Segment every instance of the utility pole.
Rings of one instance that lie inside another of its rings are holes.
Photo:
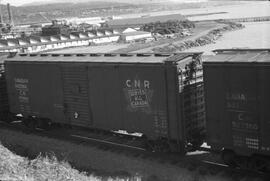
[[[11,26],[15,25],[13,23],[13,17],[10,5],[11,4],[7,3],[7,7],[9,22],[10,26]]]
[[[3,21],[2,8],[1,4],[1,0],[0,1],[0,23],[3,24],[4,22]]]

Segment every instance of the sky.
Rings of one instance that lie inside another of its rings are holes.
[[[0,0],[1,2],[1,4],[5,4],[9,3],[14,6],[22,6],[20,5],[36,2],[53,2],[58,1],[67,2],[64,0]],[[128,2],[132,1],[136,2],[139,0],[132,0],[128,1],[124,0],[101,0],[103,1],[107,1],[124,2]],[[178,2],[189,1],[193,1],[195,0],[169,0],[171,1]],[[153,2],[158,1],[162,1],[160,0],[143,0],[146,1]],[[90,1],[100,1],[98,0],[87,0]],[[80,2],[79,0],[75,0],[76,2]],[[68,2],[75,2],[71,0],[71,1]],[[205,0],[201,0],[202,1],[207,1]],[[200,0],[196,0],[196,1],[200,1]],[[143,2],[142,0],[141,2]]]
[[[38,0],[34,1],[36,0],[1,0],[1,4],[5,4],[10,3],[10,4],[15,6],[19,6],[23,4],[35,2]]]

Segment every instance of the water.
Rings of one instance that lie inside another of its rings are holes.
[[[211,44],[200,47],[197,47],[186,50],[189,52],[192,51],[202,51],[206,53],[204,54],[211,54],[211,51],[215,49],[246,48],[270,48],[270,22],[255,22],[250,23],[243,23],[245,26],[245,28],[240,30],[233,31],[225,33],[221,38],[217,40],[215,44]]]
[[[223,19],[244,18],[252,17],[269,16],[270,16],[270,2],[261,2],[255,1],[257,2],[248,2],[245,4],[229,6],[223,6],[215,7],[205,8],[198,10],[194,10],[194,12],[201,11],[201,13],[221,12],[227,12],[224,14],[219,14],[202,16],[190,17],[187,19],[196,21],[200,20],[204,20]]]
[[[199,21],[200,20],[224,19],[237,18],[253,17],[264,16],[270,16],[270,2],[266,1],[261,2],[261,1],[242,1],[237,4],[232,5],[216,6],[207,6],[203,8],[188,9],[174,10],[163,11],[155,12],[149,12],[133,14],[127,14],[118,16],[118,18],[136,18],[141,17],[141,16],[146,14],[152,16],[156,16],[172,14],[180,14],[185,15],[198,14],[211,13],[224,12],[224,14],[206,15],[202,16],[188,17],[189,20]]]

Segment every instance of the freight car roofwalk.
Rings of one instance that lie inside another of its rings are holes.
[[[220,49],[222,50],[214,50],[214,52],[218,55],[214,56],[204,56],[204,62],[209,63],[213,63],[222,61],[225,66],[227,62],[228,63],[270,63],[270,58],[269,60],[270,53],[270,49],[232,49],[224,50]]]
[[[186,53],[164,54],[154,54],[156,53],[139,54],[133,53],[135,54],[113,54],[109,56],[108,55],[108,54],[76,54],[20,54],[13,57],[7,59],[7,61],[29,61],[40,62],[38,61],[47,62],[75,62],[73,61],[80,62],[101,62],[124,63],[164,63],[167,61],[177,62],[189,57],[194,57],[199,56],[203,53],[201,52],[194,52],[190,53]]]

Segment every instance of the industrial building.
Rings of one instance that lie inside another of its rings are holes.
[[[68,26],[66,21],[62,20],[53,20],[52,23],[52,25],[49,25],[42,27],[42,36],[48,36],[62,34],[69,34],[70,32],[71,31],[69,26]]]
[[[91,33],[74,33],[67,35],[57,35],[42,37],[44,36],[32,36],[24,38],[6,39],[4,39],[0,40],[0,52],[20,52],[27,53],[43,51],[55,49],[59,49],[64,48],[80,46],[86,46],[92,44],[99,44],[113,42],[119,41],[118,40],[120,36],[119,34],[114,34],[113,31],[111,35],[102,35],[98,36]]]
[[[65,48],[83,46],[88,46],[94,44],[100,44],[116,42],[120,40],[120,37],[125,37],[121,39],[128,42],[131,41],[135,41],[139,39],[146,39],[152,37],[151,33],[147,32],[143,32],[134,30],[133,32],[122,31],[113,29],[103,29],[99,30],[93,30],[85,32],[75,32],[68,34],[62,34],[47,36],[32,36],[21,38],[16,38],[0,39],[0,52],[15,52],[28,53],[44,51],[56,49],[60,49]]]
[[[129,42],[145,39],[153,39],[153,37],[151,33],[150,32],[142,31],[138,31],[132,28],[128,28],[122,32],[121,36],[121,40],[126,41],[124,42]]]

